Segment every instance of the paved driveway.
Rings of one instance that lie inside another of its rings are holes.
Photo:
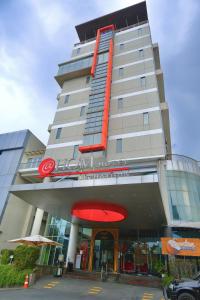
[[[158,289],[154,288],[139,287],[116,283],[108,282],[101,282],[85,280],[64,278],[60,279],[51,277],[45,277],[37,282],[37,283],[34,287],[27,289],[14,289],[6,290],[0,289],[0,299],[3,300],[33,300],[31,299],[38,300],[87,300],[131,300],[163,300],[162,291]]]

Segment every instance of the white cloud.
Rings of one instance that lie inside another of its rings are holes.
[[[58,35],[62,34],[63,33],[62,29],[67,27],[67,25],[71,23],[71,18],[70,9],[65,9],[64,3],[63,1],[47,0],[31,0],[29,3],[31,4],[33,11],[33,13],[35,13],[39,20],[41,28],[44,32],[47,37],[51,42],[55,42],[55,38],[58,39]]]
[[[10,131],[21,130],[27,128],[35,132],[44,142],[48,138],[45,130],[49,121],[51,112],[45,115],[44,116],[39,125],[38,116],[39,107],[41,107],[41,97],[32,78],[32,73],[37,63],[36,59],[32,52],[28,51],[24,46],[20,47],[14,43],[7,45],[3,44],[0,50],[0,58],[1,56],[0,65],[0,112],[1,110],[0,125],[1,133]],[[45,126],[42,133],[41,131],[41,125]]]

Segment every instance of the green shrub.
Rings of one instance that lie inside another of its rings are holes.
[[[165,266],[162,262],[158,261],[154,264],[153,268],[156,273],[162,275],[165,271]]]
[[[1,264],[5,265],[9,263],[10,261],[10,255],[14,255],[13,254],[14,251],[10,249],[2,249],[1,252]]]
[[[19,270],[30,269],[34,268],[37,260],[38,260],[40,252],[40,249],[36,247],[32,247],[23,245],[19,245],[14,251],[14,263],[15,267]]]
[[[1,289],[3,287],[18,286],[22,286],[23,284],[25,279],[25,275],[28,274],[32,273],[32,271],[31,269],[27,269],[22,271],[17,270],[13,265],[0,265],[0,285]]]
[[[165,287],[169,285],[174,279],[175,278],[171,275],[169,275],[165,274],[165,275],[162,279],[162,286]]]

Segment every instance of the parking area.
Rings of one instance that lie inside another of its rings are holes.
[[[160,289],[122,284],[109,282],[101,282],[86,280],[62,278],[45,277],[37,282],[33,287],[26,289],[14,289],[6,290],[0,289],[0,300],[30,300],[34,299],[41,300],[78,300],[95,299],[103,300],[107,299],[112,300],[164,300]]]

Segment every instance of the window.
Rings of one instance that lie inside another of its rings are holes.
[[[80,116],[83,116],[85,113],[85,106],[82,106],[80,110]]]
[[[101,142],[101,133],[99,133],[95,134],[85,135],[83,139],[83,145],[89,145],[100,144]]]
[[[118,109],[122,109],[123,107],[123,98],[118,98]]]
[[[124,68],[119,68],[119,77],[122,77],[124,73]]]
[[[124,44],[122,43],[120,44],[119,45],[119,49],[120,51],[124,50]]]
[[[90,82],[90,76],[87,76],[86,79],[86,84],[89,84]]]
[[[149,123],[149,114],[150,113],[147,112],[143,113],[143,123],[144,125],[148,125]]]
[[[73,159],[77,159],[79,151],[79,145],[74,145],[73,155]]]
[[[98,55],[98,64],[100,64],[104,63],[108,61],[108,52]]]
[[[69,101],[69,95],[65,95],[64,102],[64,104],[67,104]]]
[[[142,77],[140,77],[140,85],[142,88],[146,87],[146,77],[144,76]]]
[[[58,128],[56,134],[56,139],[59,139],[60,137],[62,128]]]
[[[116,153],[122,153],[122,139],[117,139],[116,142]]]
[[[77,48],[76,53],[77,55],[80,54],[81,49],[79,48]]]
[[[139,58],[142,58],[140,59],[144,58],[144,51],[145,50],[141,49],[139,51]]]

